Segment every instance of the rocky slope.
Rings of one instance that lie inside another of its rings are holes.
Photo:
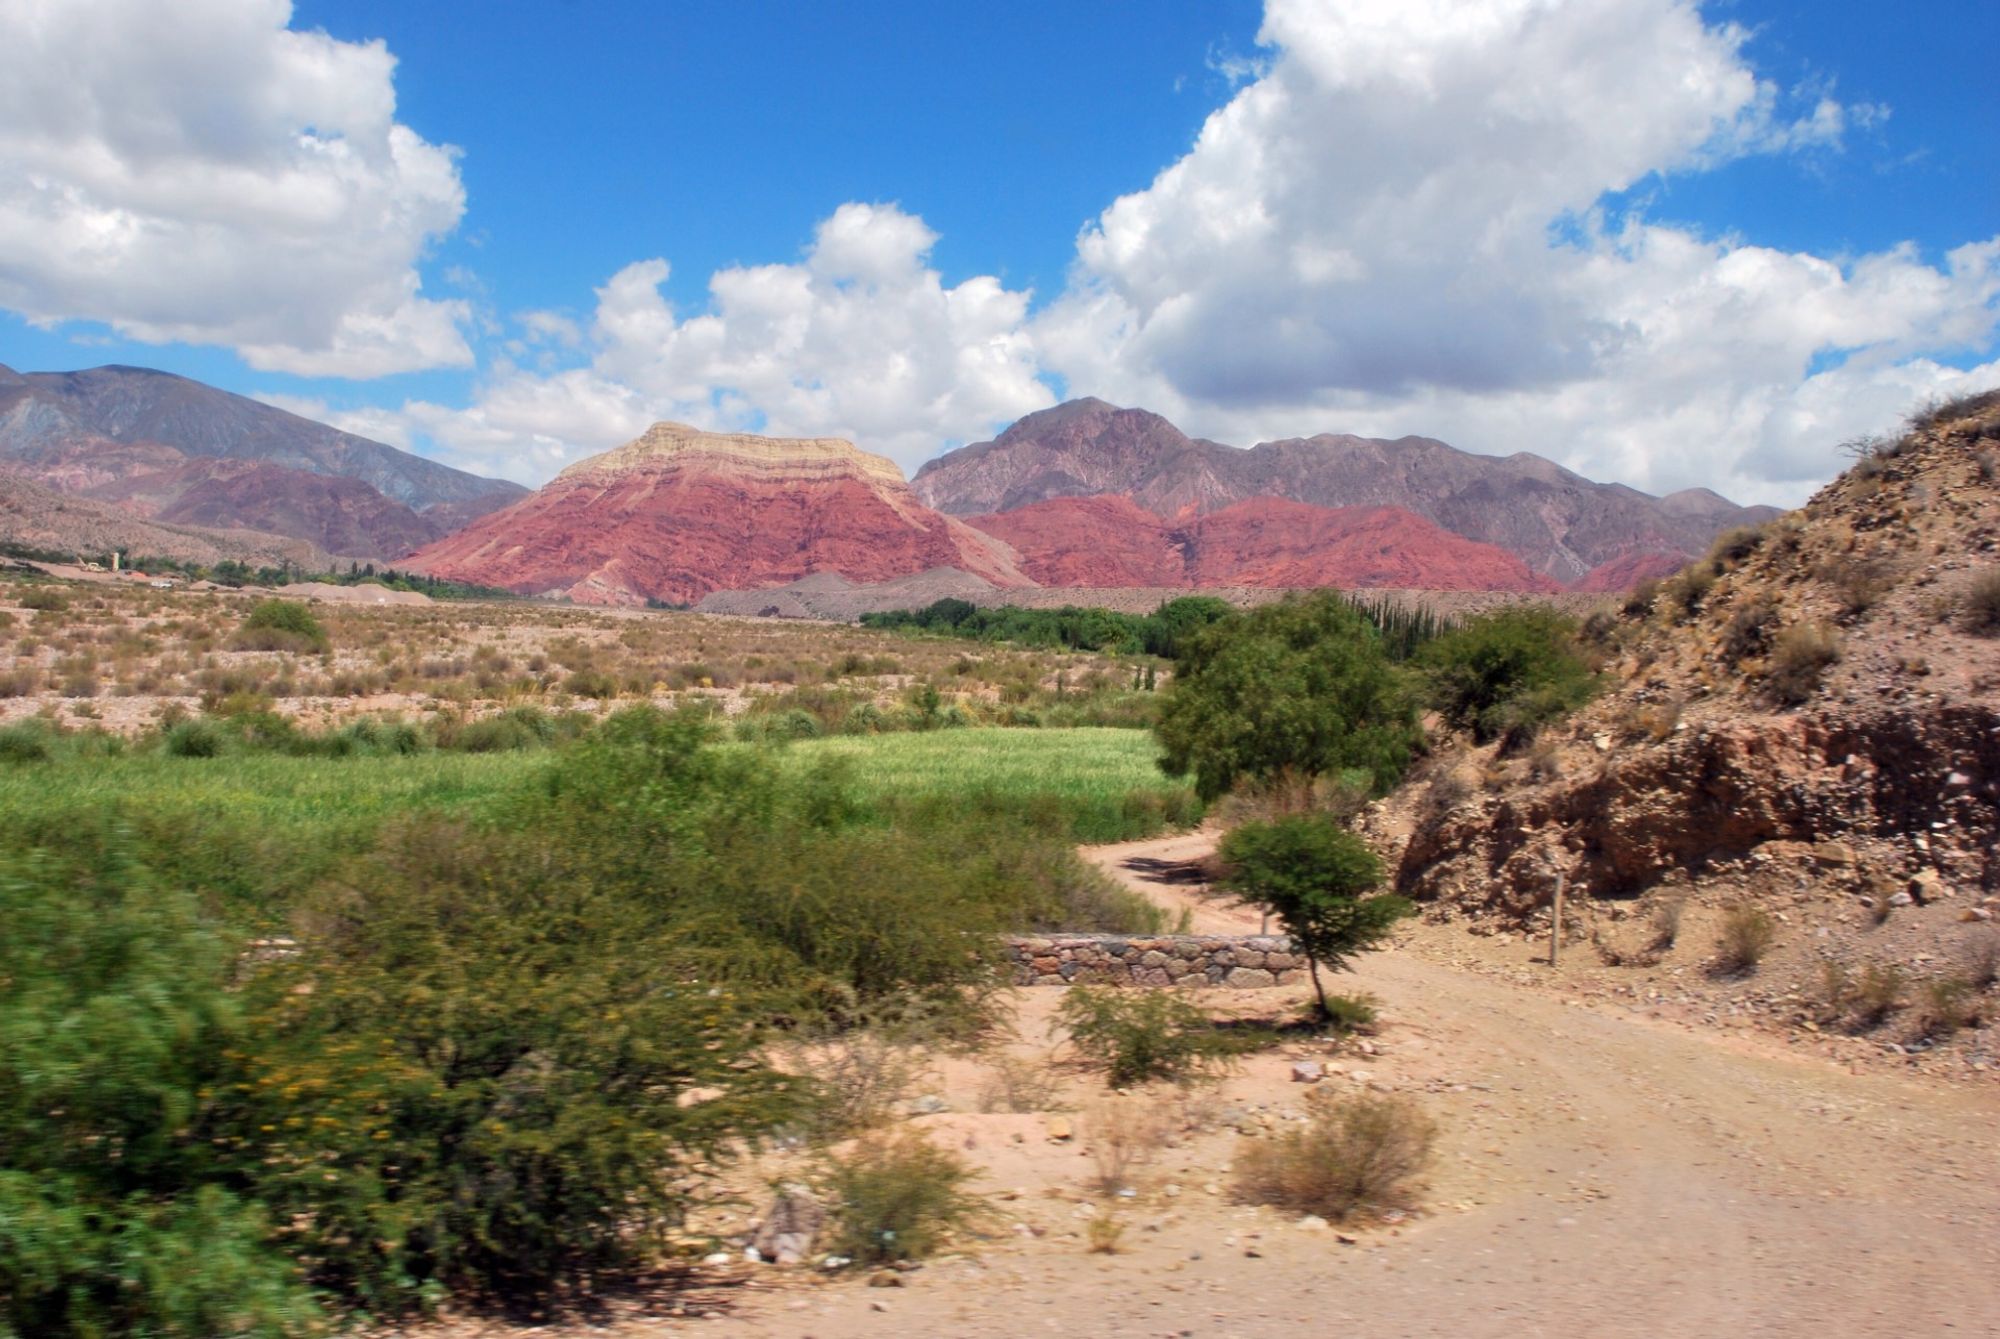
[[[1615,576],[1592,576],[1597,569],[1672,566],[1704,550],[1717,532],[1730,526],[1769,518],[1770,509],[1742,508],[1702,489],[1656,498],[1621,485],[1595,483],[1532,454],[1498,458],[1467,453],[1430,439],[1410,436],[1392,441],[1335,435],[1261,443],[1246,450],[1187,436],[1160,415],[1085,398],[1024,418],[996,438],[945,454],[922,467],[911,485],[920,501],[952,515],[991,515],[1058,498],[1116,493],[1163,519],[1184,521],[1264,496],[1327,508],[1390,507],[1407,511],[1463,538],[1506,549],[1538,574],[1565,584],[1592,582],[1605,587]]]
[[[1693,897],[1714,907],[1742,901],[1773,912],[1775,974],[1796,1009],[1831,963],[1893,963],[1913,978],[1949,967],[1965,934],[2000,909],[2000,393],[1922,416],[1902,439],[1881,444],[1798,512],[1722,539],[1711,556],[1588,625],[1606,654],[1610,692],[1520,758],[1461,747],[1430,759],[1428,774],[1373,811],[1367,824],[1389,852],[1399,887],[1444,917],[1468,916],[1505,931],[1545,922],[1556,875],[1567,873],[1581,914]]]
[[[212,564],[229,560],[245,562],[254,567],[290,565],[301,570],[323,570],[333,563],[330,555],[306,542],[260,531],[214,528],[143,519],[113,505],[57,491],[12,471],[0,467],[0,541],[34,550],[73,554],[91,560],[121,549],[135,558],[166,558],[185,563]]]
[[[0,366],[0,458],[18,473],[58,490],[100,500],[141,518],[259,531],[306,542],[332,553],[350,557],[395,558],[521,496],[526,491],[511,483],[481,478],[188,379],[143,368],[108,366],[78,372],[21,374]]]
[[[822,572],[866,583],[950,566],[1001,586],[1029,584],[1004,543],[918,504],[894,463],[835,439],[776,439],[710,432],[663,422],[629,444],[573,465],[536,493],[417,553],[410,564],[418,570],[533,593],[561,594],[591,604],[694,601],[714,590],[779,585]]]
[[[1008,542],[1020,556],[1020,568],[1041,585],[1092,587],[1400,587],[1440,590],[1552,591],[1559,589],[1505,550],[1463,539],[1397,507],[1322,508],[1263,496],[1178,522],[1165,521],[1122,495],[1083,498],[1057,498],[990,515],[971,517],[969,523]]]

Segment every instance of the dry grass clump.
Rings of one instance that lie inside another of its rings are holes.
[[[1967,936],[1961,948],[1961,962],[1966,978],[1975,990],[1987,990],[2000,981],[2000,930],[1991,925],[1977,926]]]
[[[1110,1195],[1133,1187],[1133,1170],[1154,1160],[1171,1141],[1175,1114],[1170,1106],[1146,1098],[1115,1097],[1094,1102],[1085,1112],[1083,1126],[1088,1149],[1095,1171],[1095,1183],[1100,1192]]]
[[[1775,942],[1776,922],[1766,911],[1751,904],[1738,904],[1726,910],[1718,938],[1715,967],[1719,974],[1739,974],[1754,970]]]
[[[819,1095],[811,1114],[812,1133],[822,1138],[841,1138],[884,1126],[931,1068],[929,1057],[920,1047],[866,1029],[808,1040],[793,1047],[787,1059],[787,1069],[812,1076]]]
[[[1961,605],[1961,621],[1967,631],[1979,636],[2000,636],[2000,569],[1990,569],[1975,576],[1965,591]]]
[[[1982,1014],[1982,1003],[1978,992],[1967,978],[1953,974],[1932,978],[1924,983],[1918,1005],[1917,1028],[1919,1036],[1932,1040],[1943,1040],[1963,1029],[1978,1025]]]
[[[1857,973],[1843,961],[1835,960],[1821,964],[1819,1012],[1823,1021],[1842,1025],[1853,1031],[1864,1031],[1879,1026],[1901,1005],[1905,982],[1901,969],[1893,963],[1871,963]]]
[[[990,1058],[988,1071],[980,1086],[977,1099],[979,1111],[990,1113],[1000,1112],[1022,1114],[1055,1110],[1060,1100],[1059,1080],[1046,1063],[1032,1059],[1001,1054]]]
[[[1766,669],[1766,684],[1773,698],[1781,705],[1792,706],[1805,702],[1818,690],[1827,669],[1839,661],[1841,654],[1840,639],[1833,630],[1820,623],[1801,623],[1785,629],[1775,639]]]
[[[1420,1176],[1430,1162],[1436,1138],[1435,1123],[1412,1099],[1398,1095],[1359,1094],[1338,1097],[1316,1093],[1309,1099],[1312,1109],[1304,1125],[1269,1137],[1243,1140],[1235,1160],[1235,1194],[1239,1201],[1269,1205],[1301,1214],[1316,1214],[1333,1221],[1413,1207]]]

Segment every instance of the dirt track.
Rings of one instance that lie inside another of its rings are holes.
[[[1086,1254],[1077,1219],[1089,1213],[1077,1149],[1043,1139],[1044,1117],[975,1114],[948,1074],[953,1113],[919,1119],[939,1141],[969,1149],[1018,1226],[1002,1240],[910,1273],[894,1291],[758,1268],[715,1298],[716,1315],[623,1322],[618,1334],[774,1335],[839,1339],[886,1335],[1254,1336],[1359,1333],[1371,1336],[1799,1336],[2000,1334],[2000,1101],[1991,1090],[1954,1090],[1782,1053],[1765,1038],[1690,1029],[1432,962],[1417,950],[1373,954],[1340,988],[1378,995],[1386,1021],[1376,1055],[1340,1055],[1329,1083],[1368,1084],[1418,1094],[1442,1127],[1427,1214],[1396,1227],[1356,1230],[1352,1245],[1267,1210],[1234,1206],[1220,1192],[1236,1135],[1218,1129],[1156,1169],[1129,1215],[1125,1253]],[[1200,836],[1097,849],[1086,854],[1171,907],[1191,905],[1198,930],[1255,928],[1255,915],[1203,900],[1176,867],[1206,847]],[[1255,1056],[1224,1090],[1232,1103],[1296,1104],[1288,1055]],[[1036,1037],[1058,990],[1022,991],[1021,1037]]]

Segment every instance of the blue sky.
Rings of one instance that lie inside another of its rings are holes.
[[[658,418],[855,438],[907,467],[1068,393],[1158,408],[1191,430],[1238,442],[1311,431],[1435,434],[1474,451],[1530,450],[1656,491],[1701,482],[1761,500],[1795,501],[1838,463],[1830,444],[1930,395],[1992,379],[2000,201],[1990,134],[2000,123],[2000,6],[1948,0],[1909,16],[1863,3],[1555,3],[1473,0],[1426,15],[1387,0],[1043,4],[384,3],[317,0],[187,0],[165,30],[138,0],[61,0],[0,19],[0,68],[21,100],[0,143],[0,361],[26,370],[137,362],[262,396],[465,466],[531,481]],[[51,65],[81,85],[27,106]]]

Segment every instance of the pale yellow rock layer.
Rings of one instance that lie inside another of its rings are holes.
[[[747,475],[797,478],[835,478],[848,474],[901,490],[908,486],[899,466],[885,457],[865,452],[843,439],[786,439],[743,434],[708,432],[680,423],[659,422],[634,441],[566,467],[558,477],[570,479],[710,461]]]

